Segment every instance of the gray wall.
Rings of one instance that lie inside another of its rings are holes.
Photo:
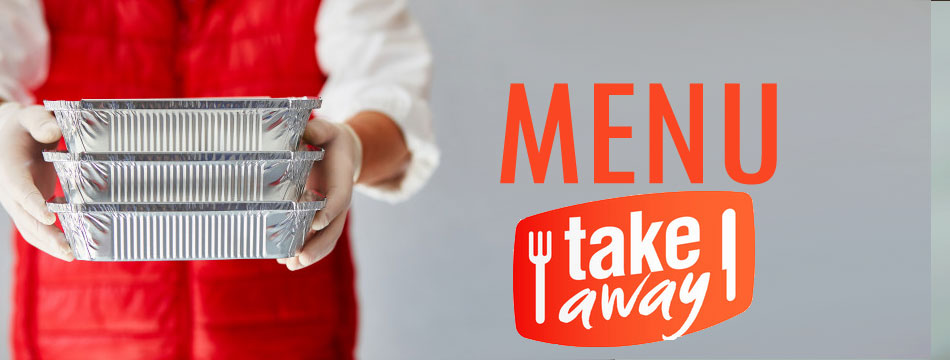
[[[950,219],[950,140],[950,100],[950,67],[946,66],[950,63],[950,3],[933,2],[932,7],[932,100],[931,104],[932,114],[931,136],[932,142],[932,271],[933,293],[932,315],[933,323],[933,358],[950,358],[950,308],[946,305],[950,303],[950,225],[946,219]]]
[[[929,3],[925,1],[694,1],[690,2],[556,1],[460,1],[414,0],[414,9],[431,39],[438,59],[432,98],[445,162],[425,192],[406,204],[393,207],[357,198],[354,221],[362,307],[361,354],[368,358],[500,358],[725,357],[926,357],[930,348],[929,85]],[[755,295],[751,308],[736,318],[672,342],[613,349],[581,349],[544,344],[519,338],[513,323],[510,272],[514,225],[523,217],[574,203],[632,194],[690,189],[749,191],[756,205],[757,263]],[[639,180],[647,177],[647,83],[662,81],[678,115],[687,112],[687,83],[706,83],[706,185],[689,185],[670,140],[666,142],[667,184],[592,185],[592,84],[598,82],[635,82],[637,95],[611,99],[613,123],[634,126],[635,139],[612,141],[612,168],[638,170]],[[510,82],[525,82],[535,118],[544,117],[553,82],[570,83],[580,184],[560,185],[560,161],[552,160],[548,184],[534,185],[523,162],[516,185],[498,184],[508,88]],[[779,162],[774,179],[760,186],[741,186],[728,179],[722,166],[722,82],[742,82],[746,162],[753,169],[758,158],[755,120],[758,110],[758,82],[779,83]]]
[[[353,222],[361,301],[360,355],[367,359],[695,357],[926,357],[930,346],[930,239],[929,4],[925,1],[691,1],[687,2],[557,1],[462,1],[412,0],[413,10],[430,37],[437,59],[432,99],[444,162],[424,193],[396,207],[356,197]],[[515,332],[511,301],[511,255],[515,224],[523,217],[570,204],[632,194],[692,189],[746,191],[755,201],[757,233],[756,287],[753,305],[738,317],[676,341],[621,348],[581,349],[544,344],[523,339]],[[666,184],[592,185],[592,89],[595,82],[635,82],[637,95],[612,99],[611,122],[634,127],[634,139],[612,141],[612,169],[635,169],[641,182],[647,178],[647,83],[662,82],[678,115],[685,121],[688,82],[706,83],[706,184],[689,185],[670,141],[666,141]],[[557,149],[545,185],[534,185],[522,160],[516,185],[498,184],[508,83],[525,82],[535,119],[544,118],[553,82],[568,82],[571,90],[580,184],[561,185]],[[758,160],[758,82],[779,83],[779,158],[776,176],[761,186],[741,186],[728,179],[722,166],[722,87],[723,82],[743,83],[743,162],[753,169]],[[0,276],[1,299],[8,300],[9,278]],[[0,252],[3,266],[9,267],[8,252]]]

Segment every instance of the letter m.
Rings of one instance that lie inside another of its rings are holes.
[[[524,137],[529,163],[535,184],[544,182],[553,146],[555,131],[559,130],[560,149],[562,161],[563,179],[565,183],[578,183],[577,175],[568,84],[555,84],[541,140],[540,147],[537,141],[531,117],[524,85],[519,83],[512,83],[510,87],[506,129],[500,183],[514,183],[518,148],[519,123]]]

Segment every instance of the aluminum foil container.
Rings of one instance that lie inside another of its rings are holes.
[[[324,206],[325,200],[305,202],[197,203],[176,203],[68,204],[61,198],[47,204],[48,208],[57,214],[65,232],[66,238],[78,260],[105,261],[174,260],[259,259],[284,258],[294,256],[302,246],[316,212]]]
[[[153,202],[157,203],[180,202],[225,202],[288,201],[297,200],[302,193],[313,162],[322,159],[323,151],[232,153],[131,153],[127,154],[43,152],[44,160],[53,163],[66,198],[71,203]]]
[[[257,99],[224,98],[220,99],[173,99],[44,101],[45,107],[55,113],[69,152],[203,152],[291,151],[295,149],[312,110],[320,107],[321,100],[307,98]]]

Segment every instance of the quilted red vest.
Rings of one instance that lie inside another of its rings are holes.
[[[16,254],[12,348],[17,359],[83,359],[283,359],[352,358],[356,328],[356,307],[350,249],[346,231],[329,257],[308,268],[293,273],[273,260],[99,263],[59,261],[33,248],[15,233]],[[34,93],[37,99],[126,98],[233,96],[316,96],[326,80],[316,61],[314,26],[320,0],[253,1],[249,0],[83,0],[45,0],[46,19],[51,35],[51,60],[48,81]]]

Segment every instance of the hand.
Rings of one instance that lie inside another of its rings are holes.
[[[41,106],[8,102],[0,104],[0,167],[0,186],[4,187],[0,194],[0,203],[9,215],[25,240],[36,248],[64,261],[72,261],[74,257],[63,233],[54,224],[57,217],[46,208],[45,200],[55,189],[57,178],[53,165],[42,160],[42,149],[53,148],[62,135],[54,117]]]
[[[327,201],[324,209],[317,212],[312,224],[313,232],[308,235],[301,251],[294,257],[276,260],[292,271],[309,266],[328,255],[334,248],[338,239],[342,233],[350,202],[356,174],[360,170],[362,159],[362,145],[355,132],[346,125],[336,124],[317,118],[308,123],[303,136],[304,141],[309,144],[323,148],[325,152],[324,159],[316,163],[308,179],[307,189],[314,189],[319,186],[324,188]]]

